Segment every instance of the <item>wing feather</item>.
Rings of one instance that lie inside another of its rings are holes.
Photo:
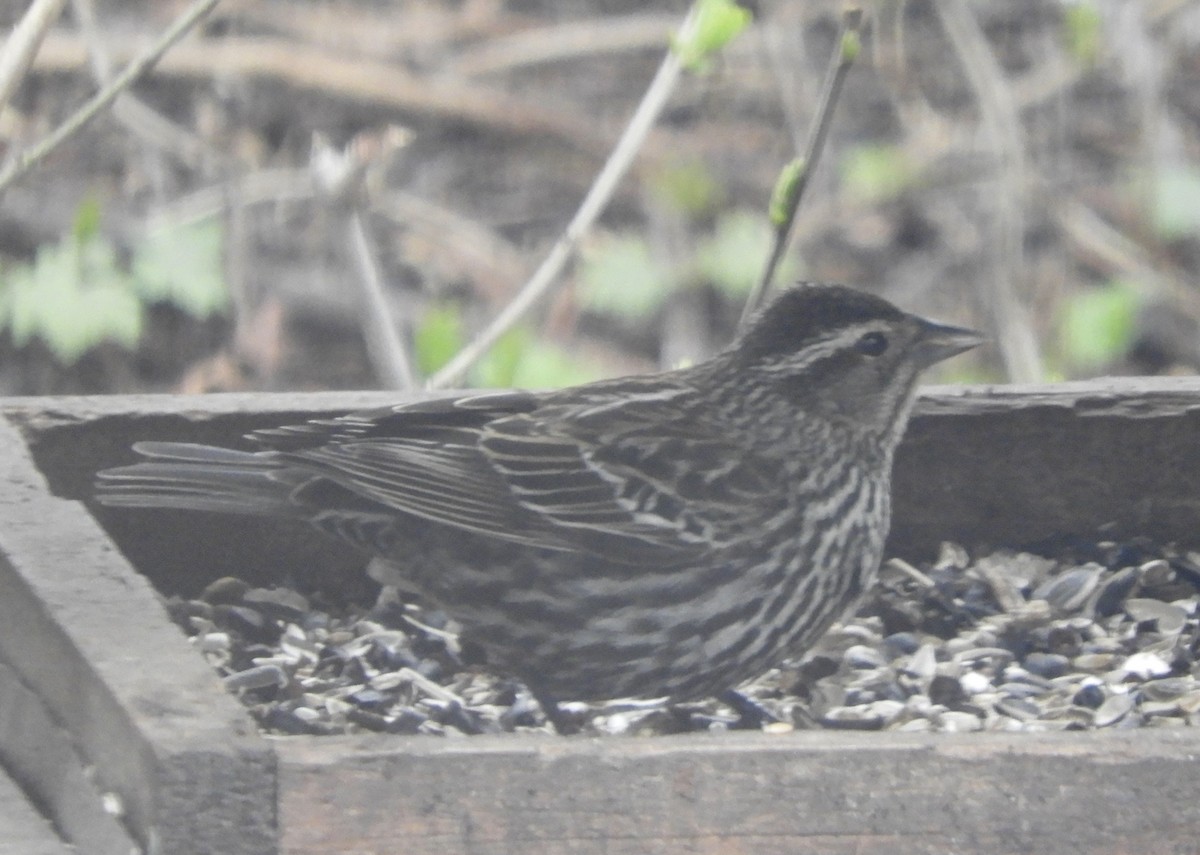
[[[412,403],[252,434],[282,463],[292,464],[335,483],[380,506],[477,534],[549,549],[590,552],[646,569],[695,560],[760,516],[779,473],[756,462],[698,408],[690,407],[692,388],[659,380],[615,397],[602,383],[591,387],[595,392],[536,394],[507,392]]]

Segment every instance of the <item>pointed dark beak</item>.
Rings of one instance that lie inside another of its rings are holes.
[[[980,333],[969,329],[939,324],[921,319],[920,331],[914,344],[917,362],[924,368],[982,344],[985,339]]]

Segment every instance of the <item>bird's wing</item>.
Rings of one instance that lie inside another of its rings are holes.
[[[745,535],[746,527],[762,519],[782,497],[778,468],[748,451],[727,425],[716,422],[704,406],[693,406],[693,391],[686,386],[674,388],[660,384],[621,397],[604,396],[599,403],[572,402],[570,418],[546,418],[546,411],[554,407],[553,399],[538,412],[543,418],[509,418],[490,423],[482,434],[481,447],[521,502],[584,548],[607,555],[626,550],[650,560],[669,552],[680,561],[723,546],[728,541]]]
[[[362,509],[351,507],[346,520],[339,520],[337,493],[328,493],[321,482],[331,482],[381,506],[454,527],[516,542],[562,549],[544,532],[532,532],[529,518],[513,500],[503,480],[491,471],[478,448],[480,429],[491,421],[536,410],[539,399],[537,393],[519,392],[489,393],[418,401],[256,432],[249,437],[276,454],[278,459],[322,478],[308,483],[293,496],[298,503],[324,510],[324,523],[340,529],[354,524]]]
[[[710,426],[679,418],[679,402],[660,391],[621,398],[600,396],[604,403],[504,396],[496,400],[504,406],[487,408],[477,398],[473,412],[451,402],[414,411],[404,407],[336,420],[314,444],[280,452],[286,457],[375,502],[438,523],[508,541],[558,550],[584,551],[638,566],[693,560],[762,513],[760,497],[771,495],[772,474]],[[276,433],[266,441],[285,447],[296,440],[295,434],[278,441]],[[471,421],[463,412],[483,417]]]
[[[491,420],[536,410],[543,396],[527,391],[501,391],[421,400],[355,412],[336,418],[311,420],[303,423],[255,431],[248,438],[260,445],[276,451],[303,450],[329,443],[379,438],[412,437],[435,442],[443,438],[451,442],[461,442],[464,434],[480,428]]]

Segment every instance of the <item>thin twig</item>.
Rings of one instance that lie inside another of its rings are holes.
[[[516,324],[535,304],[549,293],[581,240],[605,206],[629,167],[672,92],[684,66],[676,51],[669,49],[629,123],[563,234],[558,239],[542,263],[515,297],[477,337],[428,380],[427,388],[442,388],[461,379],[464,374],[502,335]],[[680,28],[680,41],[686,40],[695,21],[694,4]]]
[[[529,265],[520,249],[492,229],[455,211],[408,193],[393,191],[381,196],[373,195],[368,200],[370,213],[383,217],[467,259],[479,285],[495,294],[509,294],[528,278]],[[204,187],[156,207],[145,223],[145,228],[181,227],[219,216],[229,205],[248,208],[263,204],[312,201],[318,194],[310,168],[277,168],[261,170],[232,178],[221,184]]]
[[[605,17],[553,24],[490,38],[477,46],[467,46],[451,60],[450,71],[466,77],[478,77],[557,62],[578,61],[587,57],[659,48],[671,33],[677,17],[649,12],[619,17]]]
[[[1051,207],[1055,221],[1068,241],[1079,250],[1086,262],[1124,279],[1137,289],[1139,296],[1146,301],[1167,300],[1182,308],[1191,316],[1200,316],[1200,296],[1181,271],[1150,256],[1146,248],[1101,218],[1094,210],[1075,199],[1069,199]]]
[[[15,156],[0,173],[0,193],[4,192],[12,183],[39,163],[58,147],[77,133],[109,105],[125,90],[150,70],[166,51],[180,39],[217,5],[220,0],[197,0],[151,46],[114,77],[112,81],[40,142]]]
[[[532,265],[524,251],[484,222],[412,194],[394,190],[385,194],[373,195],[371,199],[371,212],[438,248],[447,260],[461,267],[481,295],[497,302],[514,293],[529,276]]]
[[[215,78],[245,81],[273,81],[293,89],[385,110],[473,126],[520,138],[536,137],[560,141],[596,157],[607,155],[611,145],[606,135],[597,133],[585,113],[484,85],[448,77],[417,74],[390,61],[371,60],[312,45],[299,44],[272,37],[227,35],[220,38],[184,42],[161,58],[155,75],[208,82]],[[86,46],[77,35],[56,30],[49,33],[31,68],[36,72],[75,71],[86,59]],[[134,56],[141,46],[131,38],[110,34],[105,43],[117,61]]]
[[[1034,330],[1016,292],[1015,280],[1024,272],[1024,190],[1026,179],[1026,161],[1019,114],[1003,73],[977,21],[964,0],[946,0],[933,5],[979,104],[981,120],[1000,166],[995,181],[995,225],[993,255],[995,276],[991,288],[981,289],[981,296],[991,315],[999,348],[1009,379],[1016,382],[1037,383],[1042,379],[1041,361]]]
[[[280,167],[260,170],[231,178],[227,183],[208,185],[156,206],[147,219],[145,228],[161,228],[186,226],[220,215],[229,203],[229,187],[233,188],[236,204],[245,208],[266,203],[302,202],[312,200],[318,193],[311,167]]]
[[[23,79],[45,34],[60,15],[64,0],[34,0],[22,18],[13,29],[0,52],[0,112],[9,102],[13,93]]]
[[[410,360],[398,333],[384,290],[383,279],[362,211],[368,194],[368,173],[409,141],[411,133],[393,127],[381,135],[363,133],[356,137],[343,149],[336,149],[321,135],[315,136],[310,164],[314,188],[339,213],[347,216],[347,236],[362,291],[359,314],[369,357],[378,378],[390,388],[408,390],[415,386]]]
[[[201,166],[223,159],[224,155],[197,135],[163,115],[130,92],[125,90],[113,103],[112,111],[115,118],[135,134],[159,150],[168,151],[190,166]],[[114,63],[97,20],[94,0],[72,0],[72,10],[87,48],[92,74],[98,85],[103,86],[112,80]]]
[[[795,151],[801,151],[805,146],[805,130],[807,126],[801,108],[814,100],[816,81],[811,81],[804,71],[809,53],[805,35],[809,15],[824,14],[824,10],[800,4],[781,4],[775,12],[772,26],[760,28],[763,60],[780,93],[789,93],[791,97],[781,98],[781,107],[785,124]]]
[[[401,390],[412,390],[416,385],[410,360],[396,329],[385,295],[381,275],[361,211],[353,210],[348,218],[347,231],[364,296],[362,319],[367,350],[377,375],[388,387]]]
[[[777,189],[776,199],[772,200],[772,218],[775,222],[775,231],[771,251],[760,278],[748,298],[740,321],[744,325],[757,309],[771,285],[776,271],[789,242],[798,207],[822,153],[842,86],[859,50],[859,31],[862,19],[862,10],[858,7],[850,7],[843,14],[835,49],[831,57],[815,113],[815,120],[804,153],[785,169]]]

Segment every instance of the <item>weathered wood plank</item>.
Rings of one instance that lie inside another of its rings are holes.
[[[1193,486],[1200,482],[1200,455],[1188,453],[1200,431],[1200,378],[1116,378],[1045,386],[933,387],[924,390],[896,462],[892,551],[912,556],[930,552],[945,538],[971,543],[1030,543],[1066,533],[1087,535],[1108,524],[1116,532],[1135,532],[1164,539],[1200,539],[1200,501]],[[94,470],[132,460],[128,446],[139,437],[232,443],[252,429],[396,402],[396,393],[351,393],[7,399],[0,407],[29,437],[34,455],[56,494],[81,500],[89,495]],[[267,574],[296,566],[295,555],[319,555],[334,576],[347,572],[347,553],[299,528],[250,520],[223,520],[175,514],[114,514],[100,510],[105,527],[140,566],[175,582],[188,575],[181,562],[179,545],[221,539],[263,544],[237,558]],[[214,572],[229,571],[234,563],[219,549],[208,556]]]
[[[0,855],[72,855],[71,849],[59,837],[48,822],[28,800],[23,792],[11,778],[0,768],[0,830]]]
[[[119,796],[131,831],[141,846],[173,853],[254,853],[271,851],[274,839],[274,773],[272,752],[257,735],[244,712],[171,623],[149,582],[130,568],[80,504],[51,496],[14,429],[0,418],[0,592],[0,658],[50,709],[53,716],[68,730],[85,762],[95,767],[98,787]],[[52,793],[60,772],[49,766],[28,786]],[[57,818],[66,833],[73,831],[72,810]]]
[[[1196,543],[1200,536],[1200,454],[1195,453],[1200,430],[1200,382],[1195,378],[1125,378],[1041,387],[975,387],[940,389],[923,398],[898,453],[895,469],[892,551],[910,555],[931,552],[942,539],[971,544],[1020,545],[1064,535],[1087,536],[1107,525],[1114,536],[1132,534]]]
[[[69,840],[87,842],[89,851],[101,855],[127,855],[135,844],[114,816],[104,810],[101,794],[85,773],[83,762],[74,749],[70,734],[52,720],[42,701],[22,682],[11,668],[0,663],[0,766],[26,784],[28,794],[39,802]]]
[[[1138,733],[1006,734],[949,735],[802,733],[781,736],[734,734],[643,739],[483,738],[446,742],[417,739],[280,740],[281,852],[290,855],[420,853],[490,855],[515,852],[560,853],[795,853],[863,855],[1042,852],[1069,855],[1193,852],[1197,829],[1195,769],[1200,742],[1194,733],[1147,731]]]

